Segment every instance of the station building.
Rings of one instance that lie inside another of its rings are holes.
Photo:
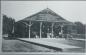
[[[17,37],[22,38],[62,38],[67,37],[67,35],[72,33],[76,33],[76,30],[74,30],[74,24],[71,22],[65,19],[59,15],[55,13],[55,12],[48,8],[47,8],[43,10],[38,12],[38,13],[32,15],[21,20],[17,22],[16,21],[15,28],[15,33]]]

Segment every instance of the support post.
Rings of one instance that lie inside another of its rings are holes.
[[[13,25],[12,34],[14,34],[14,22]]]
[[[29,39],[30,37],[30,32],[31,24],[31,20],[29,23]]]
[[[40,22],[40,38],[42,37],[42,33],[41,35],[42,31],[42,22]]]
[[[29,24],[25,22],[21,22],[27,26],[29,26],[29,39],[30,37],[30,31],[32,30],[30,30],[32,23],[31,25],[31,21],[29,21]]]
[[[52,30],[52,32],[51,35],[53,39],[53,29],[54,23],[52,23],[52,28],[51,26]]]
[[[48,27],[47,38],[50,38],[49,33],[49,29]]]
[[[61,25],[61,33],[63,39],[63,25]]]
[[[14,38],[14,29],[15,25],[14,27],[14,21],[13,24],[12,35]]]

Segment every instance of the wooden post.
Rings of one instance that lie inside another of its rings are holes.
[[[29,23],[29,39],[30,37],[30,33],[31,21]]]
[[[30,30],[32,23],[31,25],[31,21],[29,21],[29,24],[25,22],[21,22],[27,26],[29,26],[29,39],[30,37],[30,31],[32,30]]]
[[[40,22],[40,38],[42,37],[42,33],[41,35],[42,31],[42,22]]]
[[[49,29],[48,27],[47,38],[50,38],[49,33]]]
[[[14,26],[13,24],[12,34],[14,34]]]
[[[52,28],[51,26],[52,30],[52,32],[51,35],[53,39],[53,29],[54,23],[52,23]]]
[[[13,20],[13,25],[12,34],[14,34],[14,29],[15,25],[14,27],[14,22]]]
[[[63,39],[63,25],[61,25],[61,33]]]

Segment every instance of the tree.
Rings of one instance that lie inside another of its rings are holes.
[[[6,16],[8,15],[3,15],[3,34],[7,34],[11,35],[12,33],[13,28],[15,21],[13,18]]]
[[[76,26],[77,34],[85,34],[85,26],[80,22],[75,22]]]

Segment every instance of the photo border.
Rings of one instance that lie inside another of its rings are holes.
[[[86,1],[86,0],[1,0],[0,3],[0,55],[23,55],[21,54],[26,55],[58,55],[56,54],[61,55],[85,55],[86,54],[86,50],[85,53],[62,53],[50,52],[2,52],[2,27],[3,29],[2,25],[2,21],[1,8],[1,1]],[[86,43],[85,44],[86,46]]]

